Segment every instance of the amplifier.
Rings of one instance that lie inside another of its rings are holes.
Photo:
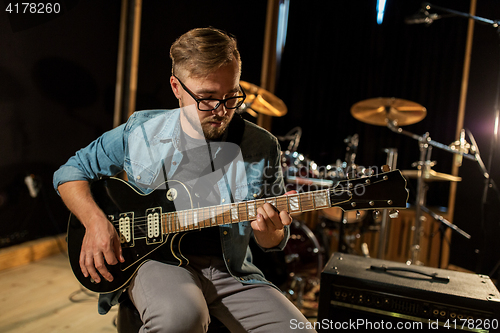
[[[488,276],[413,265],[334,252],[321,274],[320,291],[318,309],[318,317],[315,328],[322,333],[336,329],[365,330],[369,329],[382,330],[410,329],[414,331],[447,330],[454,329],[481,332],[500,332],[500,294]]]

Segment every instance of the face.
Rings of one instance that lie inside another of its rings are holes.
[[[181,125],[184,131],[193,138],[215,140],[220,138],[225,131],[234,114],[235,109],[231,110],[226,109],[223,103],[215,110],[211,111],[202,111],[198,110],[196,101],[187,93],[176,78],[172,76],[170,80],[171,86],[181,108]],[[180,77],[185,86],[198,98],[212,98],[223,99],[239,95],[241,94],[239,87],[239,69],[236,60],[232,63],[224,66],[207,76],[202,78]]]

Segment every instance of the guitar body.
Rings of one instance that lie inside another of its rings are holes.
[[[92,183],[91,190],[95,201],[112,222],[121,238],[122,252],[126,262],[106,266],[115,279],[111,283],[101,277],[101,283],[94,283],[90,277],[85,277],[81,271],[79,261],[82,243],[85,235],[85,228],[72,213],[69,219],[67,236],[68,240],[68,254],[71,267],[75,276],[83,286],[92,291],[100,293],[112,292],[124,287],[128,284],[135,273],[143,263],[149,260],[159,260],[170,264],[182,266],[188,263],[187,259],[180,253],[179,244],[185,232],[163,235],[162,230],[148,238],[147,216],[153,208],[160,212],[169,212],[192,208],[191,197],[188,190],[182,183],[174,181],[167,182],[150,194],[145,195],[137,191],[126,182],[116,178],[107,178]],[[132,227],[128,230],[120,229],[120,219],[123,225],[124,219]],[[129,238],[124,237],[128,232]]]

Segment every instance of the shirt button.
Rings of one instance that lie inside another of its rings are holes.
[[[140,180],[141,178],[140,174],[139,176],[136,177],[137,180]]]
[[[257,196],[256,192],[255,194],[254,192],[253,197],[256,198]]]
[[[225,199],[222,199],[223,204],[225,201]]]
[[[178,163],[174,161],[172,163],[174,166]]]
[[[226,235],[229,233],[226,231],[224,231],[223,234]]]

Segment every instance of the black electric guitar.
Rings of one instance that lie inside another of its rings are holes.
[[[302,193],[194,209],[193,200],[186,185],[176,181],[168,181],[154,191],[146,195],[142,194],[125,181],[117,178],[106,178],[92,183],[91,190],[95,201],[108,217],[120,236],[122,251],[126,262],[106,266],[115,279],[111,283],[102,278],[100,283],[96,283],[89,277],[84,277],[79,264],[80,251],[85,233],[85,228],[75,216],[71,214],[68,226],[68,254],[73,273],[82,285],[93,292],[106,293],[126,287],[137,270],[145,261],[158,259],[174,265],[185,265],[189,262],[182,254],[180,247],[181,239],[187,232],[209,227],[255,220],[258,207],[269,202],[279,210],[286,210],[291,214],[339,206],[343,211],[386,208],[391,209],[406,207],[408,196],[405,179],[399,170],[363,178],[341,181],[331,188]],[[163,246],[167,246],[169,250],[156,251]]]

